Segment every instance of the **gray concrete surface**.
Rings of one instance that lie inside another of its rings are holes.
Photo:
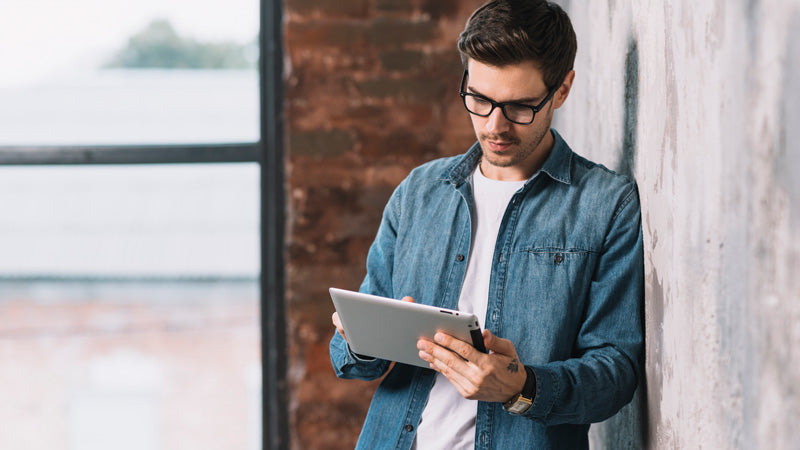
[[[592,428],[592,448],[719,449],[800,449],[800,212],[800,26],[800,0],[703,1],[560,1],[570,14],[578,36],[577,78],[570,98],[556,119],[556,126],[577,152],[637,179],[642,200],[646,274],[646,377],[634,401],[613,419]]]

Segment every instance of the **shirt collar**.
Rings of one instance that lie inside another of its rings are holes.
[[[554,139],[554,144],[549,156],[540,170],[541,172],[545,173],[553,179],[568,185],[571,184],[572,151],[556,130],[551,128]]]
[[[566,184],[571,184],[571,173],[572,151],[556,130],[551,128],[554,139],[554,144],[549,156],[543,165],[539,172],[544,173],[554,180]],[[482,152],[479,144],[477,141],[467,152],[460,157],[450,166],[443,173],[442,178],[457,186],[466,180],[472,173],[480,160]],[[535,178],[535,174],[531,179]]]

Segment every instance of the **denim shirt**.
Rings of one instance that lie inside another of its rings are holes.
[[[514,344],[521,362],[534,370],[537,388],[533,404],[523,416],[507,413],[498,402],[479,402],[476,415],[475,449],[542,448],[588,449],[588,424],[607,419],[632,399],[640,371],[642,346],[643,258],[639,198],[634,181],[576,155],[554,129],[555,144],[543,167],[512,197],[502,220],[494,252],[485,327]],[[413,170],[394,192],[386,206],[378,232],[367,256],[367,274],[360,291],[393,298],[411,296],[419,303],[456,308],[467,265],[471,239],[472,195],[470,175],[482,156],[477,142],[465,155],[434,160]],[[410,449],[434,379],[435,371],[397,363],[388,374],[390,361],[361,358],[351,352],[343,338],[336,332],[330,343],[331,362],[338,377],[371,380],[386,375],[374,395],[356,448],[371,449]]]

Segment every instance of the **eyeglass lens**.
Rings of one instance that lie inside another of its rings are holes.
[[[534,113],[532,108],[522,105],[511,104],[502,105],[503,113],[507,119],[513,122],[528,123],[532,122]],[[483,116],[488,116],[494,108],[493,104],[484,98],[469,94],[464,96],[464,104],[469,112]]]
[[[502,105],[502,112],[507,119],[513,122],[526,124],[532,122],[534,115],[533,109],[524,105],[508,104]],[[469,112],[482,116],[488,116],[493,109],[494,105],[486,99],[472,94],[465,94],[464,101],[466,107]]]

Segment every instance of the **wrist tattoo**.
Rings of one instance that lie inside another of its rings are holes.
[[[514,373],[518,372],[519,368],[518,360],[514,359],[508,364],[507,369],[510,373]]]

